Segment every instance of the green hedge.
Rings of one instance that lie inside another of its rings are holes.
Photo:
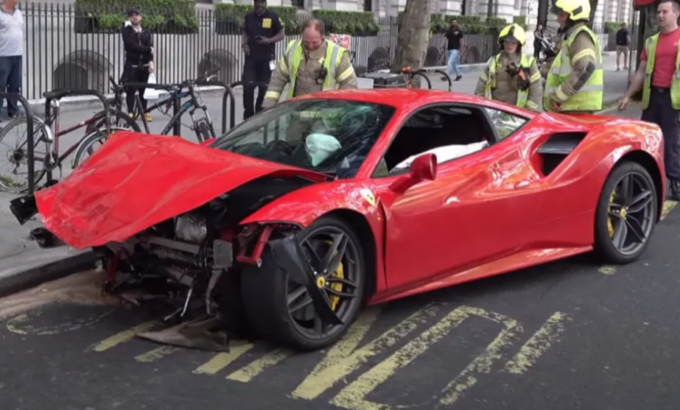
[[[347,34],[355,36],[373,36],[378,34],[380,30],[380,26],[376,22],[373,12],[357,12],[345,11],[323,10],[313,10],[312,15],[316,18],[322,19],[328,33],[341,34]]]
[[[109,31],[118,31],[123,27],[127,18],[126,10],[131,7],[139,8],[143,18],[143,26],[157,33],[191,34],[199,31],[199,20],[196,16],[195,9],[195,2],[191,0],[76,0],[74,5],[76,17],[76,32]]]
[[[216,4],[215,8],[216,30],[217,34],[241,34],[244,22],[244,18],[247,13],[253,10],[252,5]],[[288,6],[268,6],[267,8],[278,15],[287,34],[298,34],[300,26],[296,18],[297,8]]]
[[[432,34],[442,34],[448,31],[451,22],[456,21],[464,33],[469,34],[492,34],[496,33],[503,27],[509,24],[505,19],[496,17],[491,17],[482,22],[480,16],[470,16],[448,15],[433,13],[430,19],[430,30]],[[398,14],[398,21],[400,25],[403,18],[403,11]]]
[[[526,16],[514,16],[513,19],[513,23],[517,24],[521,27],[526,31],[527,29]]]
[[[605,33],[609,34],[610,33],[615,33],[621,29],[621,24],[618,22],[612,21],[608,21],[610,22],[605,22]]]

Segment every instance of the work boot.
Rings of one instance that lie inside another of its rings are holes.
[[[669,199],[676,201],[680,201],[680,180],[670,180],[670,185],[669,196],[668,194]]]

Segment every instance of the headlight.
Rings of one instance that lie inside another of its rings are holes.
[[[206,218],[200,215],[191,213],[177,217],[175,221],[175,236],[180,240],[193,243],[200,243],[205,240],[207,233],[207,229]]]

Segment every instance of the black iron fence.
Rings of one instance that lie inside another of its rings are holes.
[[[78,5],[53,3],[29,3],[21,6],[25,20],[25,57],[23,67],[23,94],[28,100],[42,99],[44,92],[59,88],[88,89],[109,93],[108,76],[119,79],[122,73],[124,58],[120,31],[126,20],[121,11],[87,10]],[[228,85],[241,79],[243,63],[240,31],[242,16],[220,9],[193,9],[167,18],[158,13],[144,12],[146,18],[142,24],[152,28],[155,43],[156,79],[158,83],[177,83],[217,67],[221,67],[217,80]],[[349,47],[357,73],[389,68],[395,54],[399,30],[397,17],[383,17],[370,24],[370,30],[347,24],[329,24],[330,34],[341,34],[332,38],[341,43],[349,39]],[[461,64],[485,63],[499,48],[494,34],[466,34],[467,48],[460,54]],[[443,34],[435,34],[430,37],[425,66],[445,66],[447,61],[446,43]],[[276,55],[281,56],[288,41],[300,38],[300,24],[310,15],[300,12],[286,17],[286,38],[276,45]],[[613,49],[607,34],[602,33],[601,37],[606,49]]]
[[[119,79],[122,73],[124,59],[123,46],[120,32],[126,18],[121,13],[92,12],[68,4],[50,3],[30,3],[21,6],[25,20],[25,56],[23,68],[23,95],[30,100],[43,98],[44,92],[59,88],[91,89],[109,93],[108,76]],[[221,68],[217,80],[229,84],[241,79],[243,59],[239,21],[232,16],[225,16],[222,10],[195,9],[193,18],[167,22],[149,18],[141,24],[153,27],[155,46],[156,79],[158,83],[177,83],[217,67]],[[331,26],[332,38],[341,43],[349,39],[349,49],[358,73],[388,68],[394,57],[398,36],[397,17],[376,18],[371,31],[343,27],[337,38]],[[482,34],[472,34],[466,37],[470,46],[461,57],[461,64],[484,63],[496,50],[494,36]],[[446,65],[446,53],[442,35],[436,34],[430,40],[426,66]],[[300,38],[299,26],[309,15],[299,14],[293,17],[296,21],[288,22],[285,40],[276,44],[276,55],[281,56],[288,41]]]

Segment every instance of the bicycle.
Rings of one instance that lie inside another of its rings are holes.
[[[84,153],[83,142],[96,136],[108,136],[105,127],[108,116],[111,132],[123,130],[132,130],[140,133],[140,127],[126,114],[120,110],[120,105],[116,105],[118,95],[111,99],[106,99],[97,92],[89,90],[82,91],[66,90],[53,90],[43,94],[45,98],[52,99],[50,106],[52,113],[46,118],[33,115],[34,143],[34,164],[42,164],[42,169],[34,171],[33,182],[36,187],[45,175],[59,168],[61,174],[64,161],[75,152],[71,165],[72,170],[78,167]],[[102,110],[86,120],[64,130],[59,129],[59,118],[60,112],[59,99],[72,94],[95,95],[112,106],[113,110]],[[21,117],[13,120],[0,130],[0,145],[4,145],[10,148],[5,156],[14,168],[11,175],[18,175],[18,169],[28,161],[27,139],[23,136],[18,139],[17,143],[13,148],[5,142],[8,135],[27,122],[27,117]],[[0,167],[0,189],[5,191],[19,194],[25,192],[28,188],[28,176],[25,184],[15,183],[10,176],[4,174]],[[65,152],[61,153],[59,142],[61,138],[83,127],[86,129],[83,137],[67,148]],[[54,181],[46,181],[48,185]]]
[[[170,131],[177,123],[181,124],[181,117],[188,111],[192,121],[192,126],[188,128],[194,131],[199,142],[203,142],[208,139],[216,137],[211,118],[210,118],[206,105],[202,105],[202,101],[194,89],[198,83],[205,83],[210,81],[220,69],[220,66],[207,72],[202,76],[194,80],[187,80],[179,84],[171,84],[168,89],[170,97],[142,110],[141,99],[138,93],[135,96],[135,114],[134,119],[136,120],[141,117],[145,132],[150,133],[147,121],[145,115],[156,109],[162,112],[159,107],[165,106],[165,110],[164,114],[167,114],[175,101],[176,99],[180,102],[185,98],[189,97],[190,99],[182,104],[178,111],[170,120],[160,135],[167,135]],[[202,110],[205,116],[197,120],[194,115],[196,110]],[[130,86],[135,83],[127,83],[126,86]],[[181,91],[185,88],[187,88],[186,92]]]
[[[176,102],[181,102],[185,97],[190,97],[189,101],[184,102],[176,114],[171,119],[159,135],[168,135],[176,124],[182,125],[181,118],[188,110],[194,124],[189,128],[194,131],[199,143],[204,142],[209,139],[217,137],[206,105],[201,105],[195,91],[195,87],[197,83],[211,80],[219,69],[219,67],[194,80],[188,80],[178,84],[163,85],[159,84],[148,84],[124,82],[119,86],[112,77],[110,80],[116,90],[116,106],[122,106],[122,93],[126,87],[143,87],[164,90],[170,93],[168,97],[150,106],[146,110],[134,109],[134,117],[126,116],[138,127],[137,120],[141,117],[145,134],[151,134],[144,114],[157,109],[166,115]],[[93,153],[95,144],[103,145],[109,136],[94,134],[83,140],[80,149],[75,153],[74,162],[79,163],[81,155],[86,152]],[[200,108],[204,113],[205,117],[196,119],[193,113]],[[141,100],[138,93],[135,97],[135,108],[141,108]],[[185,87],[189,91],[182,92]]]

